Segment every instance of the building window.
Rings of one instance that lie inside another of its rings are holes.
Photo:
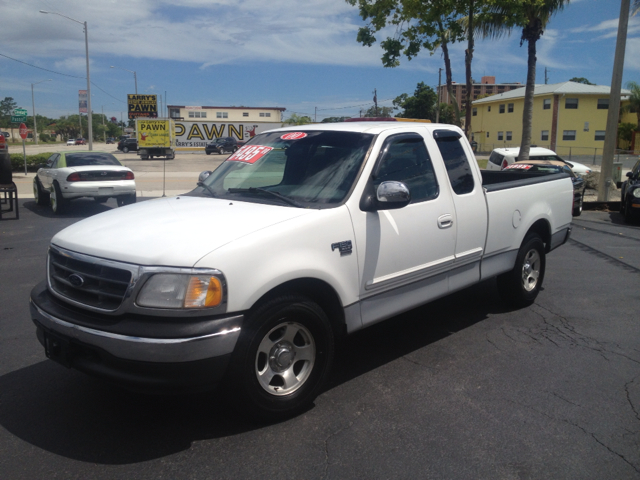
[[[544,99],[543,102],[543,109],[551,109],[551,99]]]
[[[191,118],[206,118],[207,115],[206,112],[200,111],[189,111],[188,113],[188,117]]]
[[[506,134],[506,139],[507,141],[511,141],[512,139],[512,133],[511,131],[507,131]]]
[[[597,141],[604,141],[605,139],[605,131],[595,131],[595,136],[594,140]]]
[[[264,117],[265,115],[265,113],[261,112],[259,115],[260,117]]]
[[[216,112],[216,118],[228,118],[228,112]]]
[[[598,99],[597,102],[597,109],[608,109],[609,107],[609,99]]]
[[[565,109],[578,109],[578,99],[576,98],[566,98],[565,101]]]
[[[514,109],[514,105],[513,103],[509,103],[508,106],[508,113],[513,113]]]
[[[497,140],[502,141],[503,139],[503,132],[501,131],[500,130],[497,134]]]
[[[548,141],[549,139],[549,131],[547,130],[542,130],[541,133],[541,141]]]
[[[243,112],[243,117],[248,117],[249,115],[249,113],[247,112]]]
[[[491,132],[487,131],[486,136],[488,139],[490,137],[490,133]]]
[[[200,111],[200,118],[206,118],[207,116],[207,112],[202,111],[201,113]]]
[[[500,114],[505,113],[505,106],[504,104],[500,104],[499,107],[499,112]]]
[[[487,109],[488,112],[492,111],[491,110],[491,106],[488,106]]]
[[[576,131],[574,130],[564,130],[563,133],[563,140],[568,141],[575,141],[576,139]]]
[[[271,113],[269,112],[268,112],[264,115],[267,117],[271,117]]]
[[[180,113],[179,109],[172,109],[174,108],[170,109],[170,117],[173,118],[178,118],[180,117]]]
[[[195,112],[191,111],[189,111],[188,114],[189,118],[195,118]]]
[[[472,116],[477,116],[477,109],[475,106],[472,110]]]

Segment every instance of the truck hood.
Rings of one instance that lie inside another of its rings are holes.
[[[309,210],[290,207],[199,197],[180,196],[147,201],[112,210],[80,221],[64,229],[53,237],[52,244],[80,253],[134,264],[191,267],[202,257],[228,243],[267,227],[308,214]]]

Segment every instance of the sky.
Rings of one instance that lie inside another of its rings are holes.
[[[126,95],[135,93],[134,76],[130,71],[136,71],[138,93],[160,95],[164,105],[278,107],[286,108],[285,114],[307,115],[318,121],[330,116],[356,116],[373,105],[374,88],[380,106],[392,106],[392,100],[403,93],[413,94],[419,81],[437,88],[439,68],[445,68],[441,52],[422,51],[411,62],[404,58],[398,68],[383,68],[380,58],[383,53],[378,43],[366,48],[356,41],[357,30],[365,24],[356,9],[343,0],[0,0],[0,98],[11,97],[32,116],[32,83],[37,114],[54,118],[78,112],[78,90],[86,89],[85,37],[82,23],[87,21],[90,67],[92,110],[119,119],[127,117]],[[544,83],[546,66],[549,83],[557,83],[581,76],[596,84],[610,86],[620,8],[620,0],[574,0],[552,18],[538,43],[536,83]],[[516,29],[511,36],[496,40],[476,40],[471,76],[478,82],[483,75],[496,76],[496,83],[526,83],[527,45],[520,46],[520,32]],[[623,80],[640,82],[640,13],[629,20]],[[454,82],[464,83],[464,43],[450,46]],[[58,13],[81,23],[53,14],[42,14],[40,10]],[[379,41],[394,33],[390,31],[377,35]]]

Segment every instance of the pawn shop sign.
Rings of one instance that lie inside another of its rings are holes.
[[[21,123],[19,128],[19,132],[20,136],[23,140],[27,138],[28,131],[26,125],[23,123]]]

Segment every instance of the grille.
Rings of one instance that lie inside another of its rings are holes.
[[[49,283],[55,292],[76,302],[96,308],[114,311],[121,305],[132,277],[131,271],[100,264],[99,258],[92,262],[76,259],[58,252],[53,249],[49,250]]]

